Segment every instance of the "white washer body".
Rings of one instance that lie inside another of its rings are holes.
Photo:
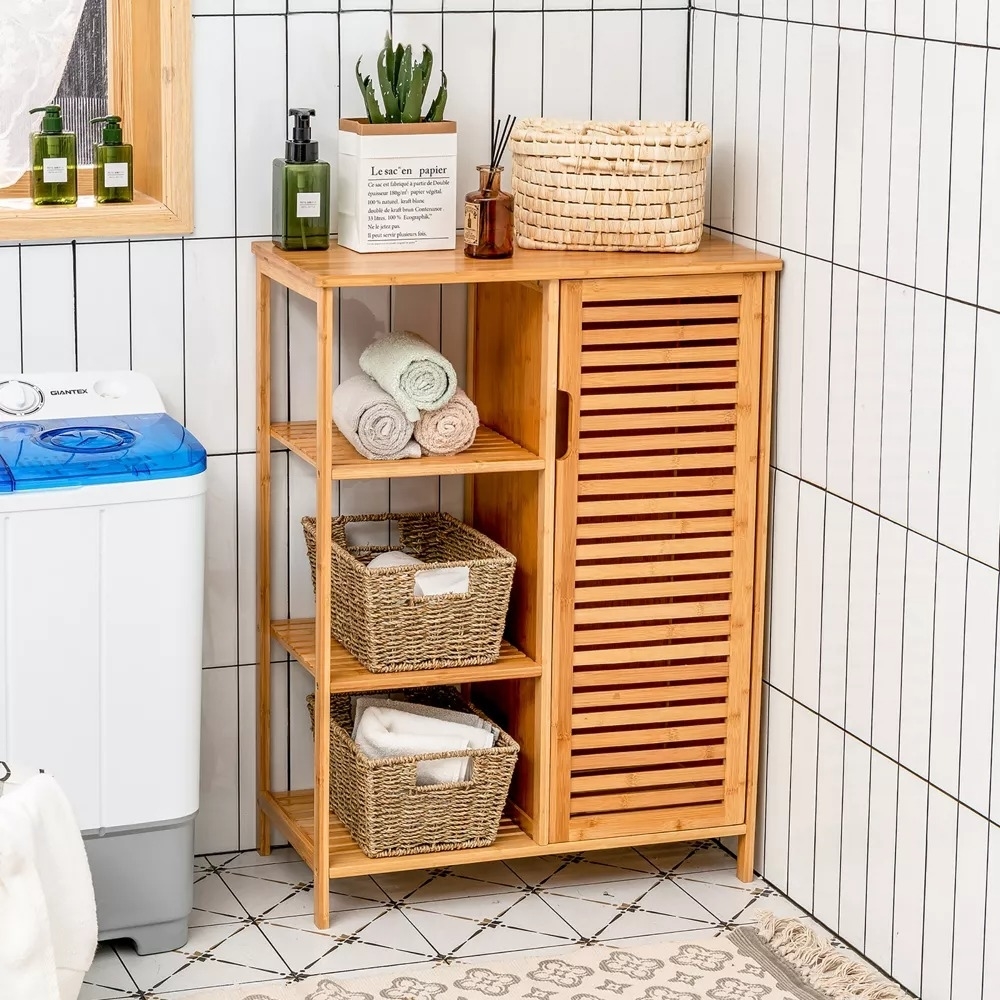
[[[198,809],[204,549],[205,473],[179,479],[37,491],[0,496],[0,713],[0,757],[51,771],[67,794],[83,831],[105,830],[191,816]]]
[[[206,472],[128,481],[0,492],[0,758],[51,772],[67,793],[84,834],[97,835],[162,827],[183,819],[190,828],[199,802],[199,775]],[[0,447],[6,434],[8,461],[19,453],[11,442],[17,434],[37,440],[41,429],[72,418],[117,417],[123,426],[137,414],[160,415],[164,406],[150,379],[133,372],[0,376],[0,406],[32,408],[30,413],[0,413]],[[54,462],[69,470],[85,458],[54,451]],[[14,380],[39,388],[41,398],[10,383]],[[97,441],[83,446],[114,452]]]

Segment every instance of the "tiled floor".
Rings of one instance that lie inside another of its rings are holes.
[[[801,917],[799,909],[760,880],[749,886],[736,880],[733,858],[714,844],[700,843],[541,858],[347,879],[335,882],[331,893],[332,925],[328,932],[317,931],[312,922],[313,892],[308,868],[288,849],[278,849],[268,859],[251,852],[197,858],[195,874],[195,908],[187,947],[169,954],[141,957],[126,943],[101,946],[80,1000],[112,998],[180,998],[197,988],[275,980],[297,980],[318,974],[342,973],[520,951],[564,948],[591,940],[651,940],[660,935],[712,936],[734,925],[753,922],[759,909]]]

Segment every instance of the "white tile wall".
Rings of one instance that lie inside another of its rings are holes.
[[[615,117],[683,118],[687,99],[688,0],[576,0],[544,5],[538,0],[355,0],[193,0],[196,230],[192,238],[0,246],[0,371],[132,366],[153,376],[171,413],[191,428],[210,451],[209,539],[204,656],[203,781],[197,847],[202,852],[233,850],[254,844],[255,479],[254,466],[254,272],[249,243],[269,234],[272,159],[282,155],[288,105],[315,106],[315,131],[324,157],[336,166],[337,118],[364,110],[353,72],[359,53],[370,63],[390,25],[403,40],[429,44],[450,75],[449,114],[459,122],[462,193],[475,182],[473,167],[489,153],[492,29],[497,29],[496,113]],[[373,334],[392,323],[418,330],[440,346],[460,369],[464,363],[464,288],[346,291],[340,298],[335,364],[345,376],[357,371],[357,355]],[[298,520],[315,504],[311,472],[280,454],[274,459],[273,572],[276,614],[309,615],[313,598]],[[307,302],[281,293],[275,355],[274,411],[277,418],[307,419],[313,414],[314,328]],[[275,783],[300,787],[312,782],[309,722],[304,707],[308,676],[275,652]],[[334,496],[344,512],[443,508],[461,514],[462,483],[438,479],[345,484]]]
[[[727,170],[712,176],[712,223],[744,240],[777,243],[785,262],[780,301],[764,795],[763,874],[924,1000],[988,1000],[1000,988],[1000,687],[997,683],[998,581],[1000,562],[1000,284],[1000,197],[995,180],[1000,162],[1000,19],[986,0],[812,0],[743,0],[737,5],[693,0],[691,92],[696,114],[717,116]]]

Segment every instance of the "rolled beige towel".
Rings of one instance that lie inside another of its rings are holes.
[[[453,455],[468,449],[474,442],[479,424],[479,415],[475,403],[459,388],[453,397],[445,406],[433,411],[422,412],[414,427],[414,436],[424,454]]]

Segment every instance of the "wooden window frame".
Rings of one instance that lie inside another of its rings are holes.
[[[60,238],[148,236],[191,233],[193,226],[193,200],[191,114],[191,25],[190,0],[108,0],[108,72],[110,113],[122,115],[125,141],[134,144],[134,201],[130,204],[94,204],[90,170],[81,171],[79,177],[80,200],[76,206],[35,206],[30,202],[26,175],[15,186],[0,190],[0,242]]]

